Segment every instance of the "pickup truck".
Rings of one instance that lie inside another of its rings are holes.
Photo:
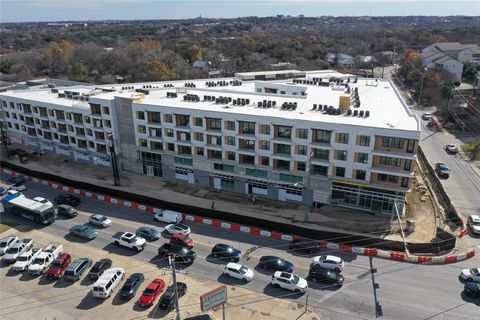
[[[19,241],[19,238],[16,236],[9,236],[5,238],[3,238],[0,242],[0,255],[4,255],[8,249],[9,248],[15,243]]]
[[[34,248],[30,250],[25,252],[18,257],[16,261],[12,266],[12,270],[17,271],[26,271],[31,264],[38,255],[42,252],[42,248]]]
[[[63,245],[51,243],[37,256],[33,262],[28,268],[28,272],[33,275],[43,274],[49,267],[52,263],[63,251]]]
[[[140,251],[144,249],[146,245],[146,240],[143,238],[139,237],[135,234],[130,232],[118,232],[112,236],[112,242],[117,245],[123,246]]]
[[[24,239],[23,241],[19,241],[15,243],[9,248],[7,250],[3,258],[1,259],[5,262],[10,263],[14,263],[21,254],[29,250],[33,247],[33,240],[31,239]]]

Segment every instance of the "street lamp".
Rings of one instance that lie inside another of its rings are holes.
[[[303,186],[304,188],[303,196],[304,204],[304,223],[308,223],[309,207],[309,203],[308,198],[310,186],[311,163],[311,159],[312,159],[315,153],[312,149],[309,155],[307,160],[306,167],[307,171],[306,184],[304,185],[300,183],[295,183],[294,186]]]
[[[113,174],[114,182],[115,186],[119,186],[120,184],[119,174],[118,167],[117,159],[116,155],[114,142],[113,133],[109,133],[107,136],[111,142],[110,149],[111,158],[111,162]]]

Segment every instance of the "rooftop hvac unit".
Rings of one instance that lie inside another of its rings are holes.
[[[232,98],[230,97],[228,97],[228,102],[232,102]]]
[[[272,106],[274,109],[276,105],[276,101],[272,101]]]
[[[361,109],[359,113],[360,117],[363,117],[364,115],[364,111],[362,110]]]
[[[316,111],[317,107],[317,104],[313,104],[313,108],[311,109],[312,111]]]
[[[249,99],[245,99],[247,105],[251,104],[250,103],[250,100]]]
[[[65,98],[65,93],[58,93],[58,97],[61,98]]]
[[[58,93],[58,89],[56,89],[52,88],[51,91],[51,93]]]
[[[350,109],[348,109],[347,112],[347,116],[350,116],[352,114],[352,110]]]
[[[354,110],[353,112],[353,116],[358,116],[358,110]]]
[[[231,101],[233,102],[233,105],[237,105],[237,101],[235,100]]]
[[[370,113],[371,112],[367,110],[366,112],[365,110],[365,117],[369,117]]]

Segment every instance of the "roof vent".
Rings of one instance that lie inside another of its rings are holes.
[[[353,115],[354,116],[358,116],[358,110],[354,110]]]
[[[365,110],[365,117],[369,117],[370,113],[371,112],[367,110],[366,112]]]

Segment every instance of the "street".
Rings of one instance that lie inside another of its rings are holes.
[[[478,316],[480,301],[475,302],[462,294],[463,284],[457,279],[461,269],[480,266],[480,259],[478,255],[471,259],[452,265],[438,266],[416,265],[380,259],[369,259],[368,257],[338,252],[327,252],[341,257],[347,263],[342,273],[345,277],[345,283],[341,289],[335,290],[325,285],[309,282],[308,301],[325,319],[371,319],[376,317],[386,319],[472,319]],[[307,277],[311,258],[287,253],[288,243],[284,241],[231,231],[206,225],[186,222],[192,229],[191,238],[195,240],[196,262],[184,269],[192,276],[237,286],[256,292],[262,292],[273,297],[281,297],[304,303],[307,295],[294,294],[274,288],[269,284],[272,272],[263,270],[256,267],[260,257],[264,255],[277,255],[295,264],[294,273],[302,277]],[[46,232],[63,235],[65,240],[74,242],[79,241],[66,234],[72,225],[87,222],[89,214],[100,213],[109,216],[114,223],[110,228],[98,230],[98,238],[83,245],[102,249],[107,252],[115,252],[145,262],[160,266],[166,266],[166,261],[157,257],[157,248],[166,241],[164,238],[148,244],[145,250],[137,254],[125,248],[120,248],[111,244],[111,235],[118,231],[134,231],[138,226],[151,225],[161,231],[164,225],[154,221],[152,215],[142,211],[82,197],[82,203],[78,208],[81,212],[76,218],[66,220],[62,217],[53,224],[42,229]],[[258,246],[248,257],[244,257],[240,262],[255,271],[255,277],[248,285],[221,276],[224,264],[213,259],[208,255],[215,243],[227,243],[239,249],[244,253],[247,249]],[[28,190],[24,192],[28,197],[42,196],[52,200],[60,191],[32,183],[27,183]],[[16,220],[20,223],[37,227],[28,220],[8,215],[8,219]],[[472,189],[465,189],[466,194],[471,193]],[[377,273],[371,273],[371,267],[376,269]],[[6,181],[7,176],[2,174],[2,180]]]

